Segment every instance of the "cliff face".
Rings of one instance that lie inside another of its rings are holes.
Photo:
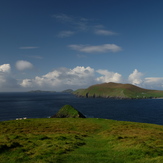
[[[83,114],[78,111],[70,105],[66,105],[62,107],[55,115],[51,116],[51,118],[86,118]]]
[[[81,89],[74,91],[74,93],[75,95],[88,98],[89,97],[95,98],[97,97],[110,98],[127,99],[134,99],[151,98],[162,98],[163,96],[163,91],[150,90],[138,87],[134,85],[128,84],[114,83],[110,82],[112,83],[106,83],[94,85],[89,87],[90,88],[85,89]]]

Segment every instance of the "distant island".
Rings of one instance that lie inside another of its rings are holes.
[[[67,90],[63,90],[62,93],[73,93],[73,90],[71,89],[65,89]]]
[[[146,89],[142,88],[139,87],[131,84],[127,84],[115,83],[111,82],[109,83],[105,83],[93,85],[89,87],[86,89],[78,89],[72,93],[80,97],[84,97],[88,98],[90,97],[94,98],[98,97],[109,98],[126,99],[137,99],[154,98],[163,98],[163,91]]]
[[[30,93],[57,93],[57,91],[50,91],[36,90],[27,91]],[[61,91],[61,93],[72,93],[74,91],[71,89],[68,89]]]
[[[32,90],[27,92],[32,93],[53,93],[57,91],[49,91],[37,90]]]

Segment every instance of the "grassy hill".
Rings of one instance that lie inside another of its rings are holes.
[[[86,117],[72,106],[70,105],[65,105],[54,115],[50,117],[53,118],[86,118]]]
[[[150,124],[127,122],[118,121],[102,119],[90,118],[45,118],[41,119],[35,119],[17,120],[0,122],[0,163],[62,163],[60,162],[69,163],[132,163],[163,163],[163,126]]]
[[[124,99],[126,98],[131,99],[148,98],[162,98],[163,96],[163,91],[153,90],[145,89],[138,87],[134,85],[129,84],[111,83],[102,83],[104,84],[99,84],[88,87],[90,88],[84,89],[79,89],[75,91],[74,90],[74,94],[79,96],[86,97],[96,97],[113,98],[119,98]]]

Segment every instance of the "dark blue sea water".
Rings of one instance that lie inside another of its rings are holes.
[[[127,121],[140,122],[147,123],[151,123],[163,125],[163,99],[150,99],[128,100],[107,99],[103,98],[80,98],[68,93],[0,93],[0,121],[11,120],[18,118],[24,117],[31,118],[44,118],[49,117],[55,114],[63,105],[68,104],[72,105],[74,107],[88,117],[97,118],[102,118],[118,120]]]

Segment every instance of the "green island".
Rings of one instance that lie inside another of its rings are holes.
[[[116,83],[111,82],[109,83],[105,83],[93,85],[89,87],[86,89],[79,89],[73,92],[73,94],[74,94],[81,97],[91,97],[95,98],[97,97],[110,98],[127,99],[136,99],[153,98],[163,98],[163,91],[146,89],[138,87],[134,85],[130,84],[126,84]]]
[[[26,92],[29,93],[60,93],[56,91],[51,91],[37,90],[33,90]],[[60,92],[61,93],[72,93],[74,91],[71,89],[67,89]]]
[[[79,112],[70,105],[66,105],[57,112],[55,118],[45,118],[27,119],[6,121],[0,122],[0,162],[3,163],[61,163],[68,163],[163,163],[163,126],[160,125],[141,123],[120,121],[95,118],[80,118]],[[64,117],[79,117],[77,118],[56,118],[62,116],[64,113]],[[70,111],[66,110],[70,109]]]

